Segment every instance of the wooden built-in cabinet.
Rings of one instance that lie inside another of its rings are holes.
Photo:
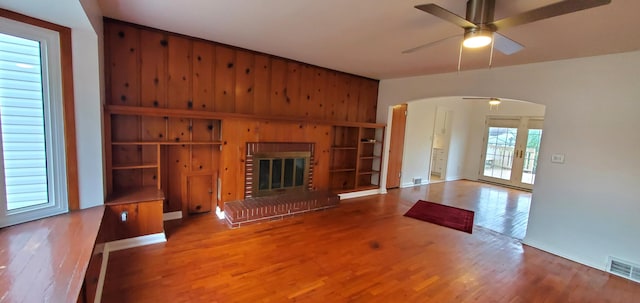
[[[117,193],[109,197],[106,207],[101,230],[101,240],[105,242],[160,233],[164,232],[163,223],[163,207],[164,195],[161,190],[151,187],[136,189],[127,192]]]
[[[379,187],[382,149],[384,130],[383,126],[380,125],[376,126],[333,126],[333,144],[331,148],[331,165],[330,169],[331,185],[331,190],[339,193],[372,189]]]
[[[162,109],[112,106],[106,106],[105,111],[105,126],[109,126],[109,135],[105,139],[110,146],[107,150],[107,185],[109,194],[116,196],[120,193],[146,189],[150,187],[163,191],[165,196],[164,202],[165,212],[180,211],[194,213],[211,211],[211,205],[194,205],[193,209],[183,205],[184,189],[202,188],[215,205],[215,194],[220,148],[221,121],[216,119],[186,116],[179,112],[172,112]],[[209,186],[202,183],[200,178],[192,179],[194,175],[207,177]]]

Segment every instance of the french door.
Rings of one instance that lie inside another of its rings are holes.
[[[535,117],[492,117],[487,119],[484,142],[484,147],[479,179],[522,188],[531,189],[535,181],[537,164],[542,133],[543,119]]]

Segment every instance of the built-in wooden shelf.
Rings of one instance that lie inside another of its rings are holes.
[[[360,156],[359,158],[364,160],[373,159],[378,159],[382,157],[379,156]]]
[[[342,168],[338,169],[331,169],[330,171],[331,173],[338,172],[353,172],[357,169],[353,168]]]
[[[107,198],[106,204],[110,205],[134,203],[150,201],[164,200],[165,198],[164,192],[162,190],[155,187],[142,187],[144,188],[133,189],[113,194]]]
[[[371,170],[373,171],[362,171],[357,174],[361,175],[370,175],[379,173],[379,171],[375,170]]]
[[[133,142],[112,142],[111,145],[220,145],[223,143],[220,141],[137,141]]]
[[[383,125],[379,125],[339,126],[334,126],[333,142],[331,152],[331,167],[342,167],[354,165],[353,169],[334,169],[330,170],[331,178],[331,190],[338,193],[343,193],[367,190],[378,187],[380,176],[381,161],[375,161],[381,159],[380,154],[382,154],[382,144],[384,137],[384,129]]]
[[[114,170],[118,170],[137,169],[143,169],[158,168],[158,165],[154,163],[155,164],[151,164],[131,165],[115,165],[111,168]]]

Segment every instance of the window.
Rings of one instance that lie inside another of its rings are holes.
[[[0,227],[19,223],[66,212],[68,209],[65,147],[64,118],[60,48],[60,37],[59,32],[0,17]]]

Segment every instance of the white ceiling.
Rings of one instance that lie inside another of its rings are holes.
[[[400,54],[403,50],[458,33],[462,35],[463,29],[414,8],[416,4],[435,3],[461,16],[465,15],[466,0],[261,0],[99,0],[104,16],[271,54],[333,69],[378,79],[383,79],[457,71],[459,43],[456,39],[410,54]],[[492,66],[505,66],[638,50],[640,46],[640,0],[613,0],[611,4],[508,29],[501,33],[526,46],[523,51],[510,56],[495,52]],[[558,1],[554,0],[496,0],[496,20]],[[478,51],[464,51],[462,59],[462,70],[488,68],[489,49]]]

